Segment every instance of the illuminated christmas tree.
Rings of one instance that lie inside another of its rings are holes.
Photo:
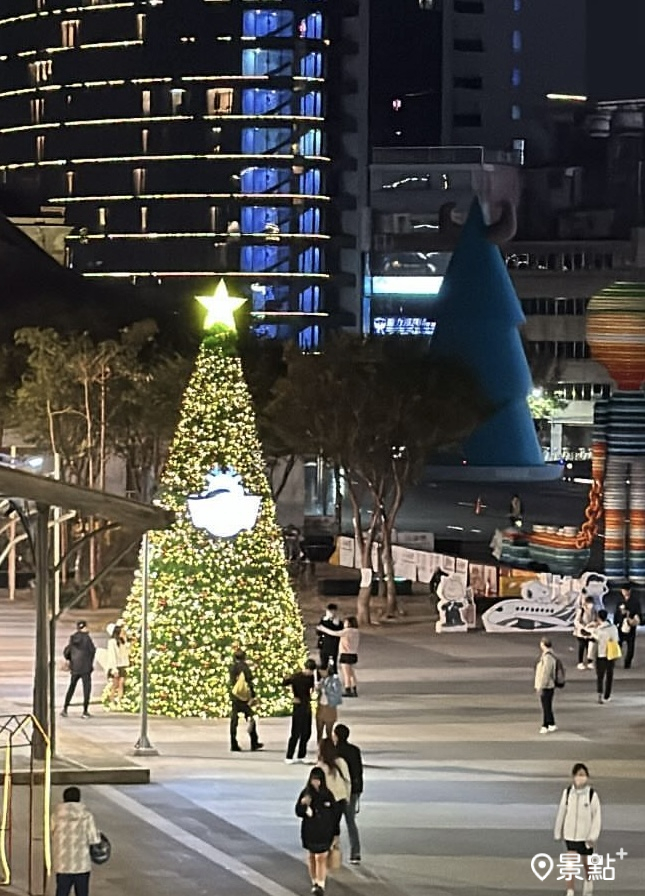
[[[230,709],[229,668],[235,648],[244,649],[255,676],[258,715],[274,715],[289,712],[290,700],[280,681],[306,658],[302,618],[290,583],[257,433],[253,408],[237,351],[233,309],[242,302],[229,296],[222,281],[213,296],[198,299],[207,309],[204,337],[192,376],[185,391],[178,426],[161,484],[160,503],[177,514],[173,528],[149,534],[149,711],[168,716],[226,717]],[[141,627],[142,572],[137,573],[124,615],[127,632],[138,633]],[[140,681],[139,641],[132,643],[131,672],[127,686],[126,709],[138,709]]]

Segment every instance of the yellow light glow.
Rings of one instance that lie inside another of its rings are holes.
[[[550,93],[546,95],[546,98],[550,100],[572,102],[586,102],[589,97],[582,95],[573,95],[554,93]]]
[[[206,310],[206,315],[203,324],[203,329],[208,330],[218,324],[233,330],[237,329],[233,313],[247,301],[243,298],[230,296],[224,280],[221,278],[212,296],[196,296],[197,300]]]

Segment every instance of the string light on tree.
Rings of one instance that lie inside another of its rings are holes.
[[[150,586],[149,711],[170,716],[226,717],[230,708],[228,669],[234,648],[244,648],[255,673],[259,715],[287,714],[291,703],[281,684],[282,678],[302,663],[306,656],[302,618],[289,581],[274,505],[266,475],[251,401],[236,347],[234,312],[244,301],[229,295],[222,280],[212,296],[197,297],[206,310],[205,333],[192,376],[185,391],[176,432],[161,483],[160,502],[177,515],[172,529],[150,534]],[[215,505],[222,502],[222,491],[216,484],[222,475],[230,481],[225,499],[230,500],[234,482],[242,495],[256,499],[257,516],[248,529],[217,538],[218,527],[192,518],[187,502],[212,498]],[[137,636],[141,617],[141,575],[137,574],[125,611],[126,629]],[[126,709],[138,709],[138,642],[134,641]]]

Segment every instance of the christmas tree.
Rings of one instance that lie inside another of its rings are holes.
[[[289,581],[274,505],[266,476],[251,400],[237,352],[233,308],[242,301],[230,298],[222,281],[213,297],[199,297],[207,309],[205,336],[183,399],[180,418],[161,483],[160,502],[177,515],[173,528],[149,534],[149,712],[170,716],[226,717],[230,709],[229,669],[234,649],[243,648],[255,676],[258,715],[274,715],[289,712],[290,699],[280,680],[302,664],[306,656],[302,618]],[[141,630],[142,571],[138,572],[123,615],[127,631],[134,634],[125,709],[139,708],[140,653],[137,633]]]

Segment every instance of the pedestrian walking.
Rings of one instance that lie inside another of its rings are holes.
[[[90,718],[89,705],[91,694],[93,666],[96,648],[87,630],[87,622],[79,621],[76,626],[76,630],[71,636],[63,652],[64,657],[69,667],[70,677],[70,683],[64,699],[63,709],[61,715],[67,717],[69,707],[79,681],[82,685],[83,695],[83,709],[82,718]]]
[[[567,851],[578,856],[584,867],[584,881],[581,896],[590,896],[593,892],[593,882],[588,857],[594,853],[601,831],[601,805],[598,795],[589,782],[589,771],[585,763],[576,763],[572,770],[572,783],[563,790],[554,827],[554,837],[556,841],[565,841]],[[573,868],[568,880],[567,896],[574,896],[575,892],[574,884],[579,868]]]
[[[328,855],[333,843],[336,824],[336,810],[334,798],[327,785],[324,771],[318,766],[311,770],[307,784],[299,796],[295,808],[296,815],[302,819],[301,828],[301,842],[308,853],[307,862],[314,896],[323,896],[326,884]]]
[[[291,719],[291,731],[287,746],[285,762],[289,764],[296,762],[303,762],[306,758],[307,745],[311,736],[312,724],[311,698],[315,683],[314,674],[317,667],[314,659],[308,659],[303,669],[283,679],[282,685],[286,687],[291,687],[293,696],[293,705]],[[297,747],[297,758],[293,757]]]
[[[349,770],[346,761],[340,757],[332,739],[326,737],[319,743],[318,765],[325,773],[327,786],[335,798],[336,822],[334,833],[335,834],[333,848],[338,847],[340,832],[340,820],[345,812],[345,807],[351,796],[351,782]]]
[[[338,662],[344,686],[343,697],[357,697],[357,682],[355,667],[358,661],[358,653],[360,641],[360,632],[358,628],[358,622],[356,616],[348,616],[343,621],[343,628],[339,631],[328,627],[324,622],[317,627],[319,632],[331,638],[337,638],[339,646],[338,657]]]
[[[641,609],[639,599],[631,593],[631,586],[628,584],[621,588],[621,599],[614,617],[614,623],[618,629],[620,646],[624,653],[624,669],[630,669],[634,656],[637,631],[638,627],[641,623]]]
[[[585,597],[581,606],[577,609],[574,621],[574,634],[578,642],[578,669],[589,669],[593,668],[594,664],[591,657],[593,642],[591,634],[597,623],[594,598],[590,596]]]
[[[110,703],[115,707],[119,705],[123,699],[126,679],[129,666],[129,645],[123,628],[117,624],[109,624],[108,629],[108,639],[106,659],[107,674],[111,682]]]
[[[230,740],[230,751],[239,753],[241,749],[237,739],[237,731],[240,712],[244,715],[247,725],[251,751],[257,751],[262,749],[264,745],[259,742],[256,719],[252,709],[256,696],[252,674],[246,660],[246,653],[242,650],[236,650],[233,657],[234,661],[229,670],[231,693]]]
[[[350,845],[350,863],[356,865],[361,863],[361,851],[359,834],[356,822],[356,816],[360,810],[360,798],[363,792],[363,764],[361,751],[359,747],[349,742],[350,729],[345,725],[341,723],[334,726],[333,739],[338,757],[344,760],[348,768],[350,779],[350,796],[342,810],[346,822]]]
[[[315,687],[317,697],[316,724],[317,740],[319,744],[324,737],[332,738],[333,727],[337,720],[338,712],[338,707],[342,702],[342,687],[339,676],[328,666],[321,665],[318,669],[319,677]]]
[[[320,654],[320,664],[325,666],[332,665],[334,672],[337,672],[337,661],[339,650],[339,640],[337,636],[333,636],[330,632],[334,632],[338,635],[343,630],[343,623],[338,615],[338,606],[334,603],[328,604],[325,612],[319,622],[319,626],[324,626],[328,632],[318,631],[318,646]]]
[[[541,655],[536,665],[534,686],[541,703],[543,715],[543,721],[539,733],[544,734],[557,732],[553,709],[553,704],[556,676],[556,658],[552,650],[552,642],[547,638],[542,638],[540,642]]]
[[[606,610],[602,609],[597,612],[598,625],[593,631],[592,635],[596,645],[596,659],[597,695],[598,703],[609,702],[611,698],[614,673],[615,660],[620,656],[619,637],[617,627],[608,621],[608,614]]]
[[[75,896],[89,896],[89,887],[91,867],[90,847],[101,842],[101,837],[92,814],[81,801],[81,793],[78,787],[67,787],[63,793],[63,801],[55,806],[51,819],[52,869],[56,876],[56,896],[69,896],[73,886]]]

